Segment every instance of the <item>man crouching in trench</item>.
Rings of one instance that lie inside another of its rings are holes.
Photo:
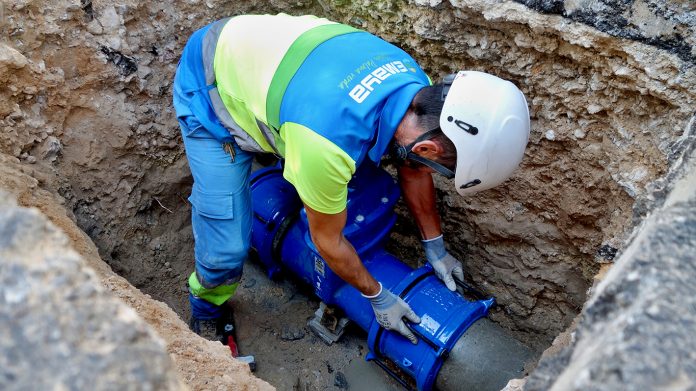
[[[446,251],[435,199],[433,171],[454,179],[455,189],[463,195],[493,187],[505,180],[521,161],[529,134],[529,116],[524,95],[511,83],[485,73],[464,70],[434,85],[414,59],[401,49],[369,33],[319,17],[279,15],[243,15],[216,21],[193,33],[182,54],[175,77],[173,100],[194,182],[191,197],[195,268],[188,281],[192,329],[200,334],[201,322],[219,320],[229,309],[227,302],[236,290],[250,246],[251,232],[251,205],[249,179],[254,153],[273,153],[284,160],[283,176],[296,188],[306,210],[312,241],[332,270],[370,301],[379,325],[418,342],[404,322],[421,322],[409,305],[389,291],[367,271],[353,247],[342,234],[346,221],[347,184],[361,163],[378,165],[387,153],[399,161],[398,178],[406,202],[419,228],[426,257],[437,275],[450,290],[455,290],[455,278],[463,279],[463,264]]]

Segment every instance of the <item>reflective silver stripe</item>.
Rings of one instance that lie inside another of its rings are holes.
[[[243,150],[251,152],[267,152],[239,125],[234,120],[225,106],[216,87],[212,87],[208,93],[215,113],[220,121],[228,130],[234,138],[238,146]],[[232,18],[226,18],[213,23],[204,36],[202,46],[202,53],[206,82],[209,86],[214,85],[216,81],[214,69],[214,58],[218,39],[225,25]],[[276,145],[273,131],[265,124],[261,121],[257,119],[256,121],[265,139],[277,155],[279,155]]]
[[[271,147],[273,149],[274,153],[277,157],[281,157],[281,156],[276,146],[273,129],[258,119],[256,119],[257,125],[261,131],[262,134],[267,142]]]
[[[224,285],[232,285],[239,282],[241,280],[242,274],[240,274],[229,279],[220,284],[212,284],[207,281],[203,278],[201,273],[196,269],[196,278],[203,288],[208,289],[212,289]]]
[[[209,90],[209,94],[214,112],[220,121],[228,130],[241,150],[252,152],[266,152],[242,127],[238,125],[230,115],[221,99],[218,91],[215,87]]]
[[[207,86],[215,83],[214,62],[214,58],[217,42],[218,39],[222,30],[226,24],[231,18],[228,17],[213,23],[204,36],[202,46],[202,56]]]

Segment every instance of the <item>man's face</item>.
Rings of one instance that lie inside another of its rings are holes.
[[[409,159],[405,159],[407,153],[410,152],[430,160],[437,161],[443,151],[441,146],[433,140],[426,139],[419,141],[412,145],[416,140],[428,130],[423,128],[418,121],[418,117],[410,109],[404,116],[398,127],[393,140],[389,160],[397,165],[424,172],[435,172],[431,168],[420,163]]]

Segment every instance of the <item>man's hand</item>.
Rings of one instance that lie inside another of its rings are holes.
[[[408,328],[404,322],[403,317],[414,323],[420,323],[421,320],[404,300],[390,292],[389,290],[383,288],[380,282],[380,290],[375,296],[362,296],[369,299],[373,308],[378,323],[385,329],[397,331],[412,342],[413,344],[417,344],[417,338]]]
[[[447,252],[444,243],[443,236],[441,235],[432,239],[422,241],[428,262],[431,264],[438,278],[442,280],[449,290],[456,291],[456,285],[454,278],[464,281],[464,277],[462,263]]]

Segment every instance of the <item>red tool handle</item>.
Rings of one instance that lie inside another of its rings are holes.
[[[236,342],[233,337],[232,335],[228,335],[227,338],[227,344],[230,349],[231,353],[231,355],[235,358],[239,356],[238,348]]]

